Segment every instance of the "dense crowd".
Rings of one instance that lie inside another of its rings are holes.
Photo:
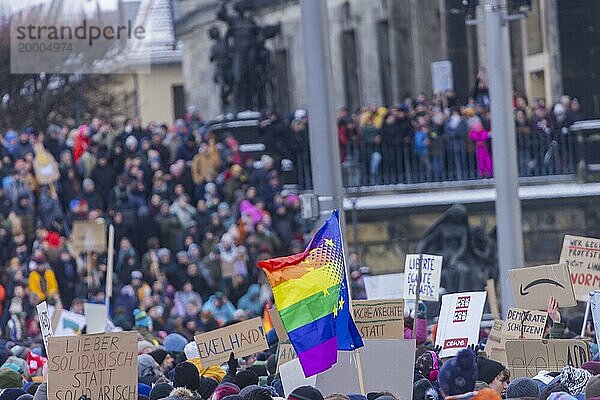
[[[299,110],[285,119],[273,113],[259,125],[268,153],[257,156],[240,151],[240,143],[231,135],[217,136],[195,110],[170,126],[151,122],[145,125],[135,117],[119,127],[98,119],[74,129],[51,124],[45,131],[11,130],[0,136],[0,333],[0,400],[43,400],[47,398],[40,326],[35,306],[43,301],[83,315],[85,302],[105,303],[108,252],[75,252],[69,240],[75,221],[100,221],[115,228],[113,295],[109,302],[110,323],[116,330],[137,330],[139,391],[141,399],[270,400],[284,396],[276,361],[278,338],[273,330],[266,332],[270,350],[239,359],[233,356],[225,366],[201,366],[192,336],[264,314],[273,294],[256,266],[259,260],[302,252],[313,223],[301,218],[299,196],[283,183],[298,183],[285,174],[295,168],[299,176],[311,176],[299,159],[308,160],[307,112]],[[483,86],[477,94],[462,105],[451,92],[429,100],[421,94],[389,109],[372,106],[353,113],[341,109],[338,121],[341,160],[345,165],[366,154],[371,183],[383,183],[391,170],[410,179],[430,180],[445,174],[460,179],[467,176],[469,155],[474,153],[480,177],[493,176],[490,143],[489,99]],[[598,363],[546,373],[541,370],[537,377],[511,380],[509,370],[500,363],[474,354],[473,349],[465,350],[456,357],[441,361],[434,347],[436,327],[427,328],[426,307],[421,301],[414,309],[406,308],[404,338],[417,338],[413,399],[462,398],[593,398],[599,396]],[[549,111],[541,99],[529,104],[523,96],[515,96],[515,122],[518,138],[552,137],[583,117],[577,99],[564,98]],[[547,338],[576,337],[584,320],[578,315],[563,324],[556,304],[548,309]],[[355,298],[366,298],[360,274],[368,272],[353,251],[348,256],[350,286]],[[34,164],[45,153],[55,159],[59,175],[53,183],[41,185]],[[302,386],[287,397],[294,400],[324,400],[318,389]],[[324,393],[331,400],[365,400],[364,395]],[[368,400],[394,400],[396,395],[381,387],[381,392],[369,394]],[[356,153],[353,144],[370,144],[369,153]],[[540,155],[529,153],[524,163],[537,163]],[[484,344],[488,333],[482,329],[481,339]],[[587,335],[596,338],[590,324]],[[597,345],[589,344],[597,358]]]
[[[424,93],[414,97],[407,97],[400,103],[388,108],[374,104],[351,112],[348,108],[339,109],[337,121],[340,157],[345,168],[346,183],[352,185],[368,184],[410,183],[427,181],[460,180],[478,178],[488,178],[493,176],[491,140],[494,134],[502,135],[491,128],[488,91],[484,84],[480,84],[466,102],[458,99],[452,90],[429,98]],[[548,107],[544,99],[536,99],[530,103],[525,96],[515,93],[513,102],[520,175],[527,176],[567,172],[570,140],[568,128],[575,122],[585,118],[579,99],[562,96],[560,102]]]

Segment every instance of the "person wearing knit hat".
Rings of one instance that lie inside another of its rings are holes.
[[[561,370],[560,381],[567,387],[570,394],[576,396],[584,393],[587,384],[589,380],[592,376],[589,372],[583,369],[570,366],[566,366]]]
[[[595,376],[596,375],[600,375],[600,362],[598,361],[586,361],[588,362],[584,362],[581,366],[581,368],[586,370]]]
[[[168,352],[162,349],[157,349],[147,354],[153,357],[159,366],[163,373],[167,373],[173,366],[175,360]]]
[[[200,376],[200,386],[198,392],[203,399],[209,399],[212,395],[219,384],[219,383],[216,379],[204,377],[205,376]]]
[[[258,375],[254,371],[250,370],[242,370],[235,375],[235,382],[240,389],[241,390],[248,386],[253,385],[258,385]]]
[[[138,356],[138,381],[147,385],[151,385],[164,375],[163,374],[159,366],[154,359],[150,355],[146,354],[142,354]]]
[[[20,374],[10,369],[5,368],[0,370],[0,389],[15,388],[21,388],[23,381]]]
[[[240,388],[232,382],[223,382],[217,386],[214,392],[213,399],[216,400],[221,400],[227,396],[232,395],[238,395],[240,392]]]
[[[319,390],[311,386],[301,386],[292,391],[288,396],[288,400],[324,400],[323,396]]]
[[[146,340],[139,340],[137,344],[138,350],[138,354],[145,354],[149,353],[155,349],[155,347],[153,344]]]
[[[195,365],[187,361],[185,361],[178,364],[174,370],[173,379],[173,384],[174,388],[183,387],[188,389],[193,392],[197,392],[199,388],[200,384],[200,378],[198,370]]]
[[[497,391],[497,393],[502,394],[506,388],[511,373],[499,362],[483,357],[477,357],[476,361],[477,363],[477,380],[486,384],[491,388]]]
[[[454,357],[446,361],[442,366],[439,372],[438,379],[442,391],[444,396],[451,396],[473,392],[477,377],[477,366],[474,352],[469,349],[463,349]]]
[[[437,380],[439,369],[441,362],[436,352],[432,351],[426,351],[418,357],[415,363],[415,370],[425,378],[432,382]]]
[[[258,386],[256,386],[250,391],[242,396],[242,392],[240,392],[240,396],[241,396],[243,400],[273,400],[272,396],[267,388]]]
[[[152,387],[151,392],[150,390],[149,400],[161,400],[168,397],[173,389],[174,388],[170,385],[166,383],[158,383]]]
[[[600,398],[600,376],[592,376],[588,381],[585,388],[585,398],[588,400],[595,398]]]
[[[535,381],[530,378],[525,377],[521,377],[516,379],[509,384],[506,389],[506,399],[517,398],[537,398],[540,393],[539,387]]]
[[[179,333],[171,333],[166,336],[163,342],[163,346],[165,351],[172,353],[180,353],[184,351],[185,347],[188,343],[187,339]]]

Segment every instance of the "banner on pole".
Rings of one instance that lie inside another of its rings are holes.
[[[422,261],[420,291],[420,300],[425,301],[439,301],[439,291],[443,258],[442,256],[423,254]],[[416,300],[416,286],[418,277],[420,254],[407,254],[405,259],[404,280],[403,292],[405,299]]]

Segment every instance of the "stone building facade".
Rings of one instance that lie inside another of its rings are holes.
[[[449,59],[452,63],[454,87],[460,99],[466,99],[472,89],[479,66],[486,64],[485,32],[481,7],[476,14],[479,24],[466,25],[462,0],[328,0],[331,59],[334,78],[332,91],[335,106],[347,105],[352,108],[373,103],[388,105],[401,100],[405,94],[432,93],[431,62]],[[562,93],[581,98],[589,116],[600,116],[600,76],[596,69],[600,43],[597,36],[600,31],[600,3],[596,0],[532,0],[532,8],[525,19],[509,21],[514,89],[530,98],[543,97],[550,103],[556,102]],[[214,19],[221,0],[174,0],[176,34],[183,43],[183,66],[187,104],[199,107],[209,119],[220,113],[218,89],[212,80],[214,70],[208,59],[211,44],[207,31],[213,25],[224,26]],[[275,102],[283,112],[306,107],[305,74],[299,0],[256,0],[260,7],[258,23],[281,23],[282,34],[268,44],[273,49],[274,75],[277,86]]]

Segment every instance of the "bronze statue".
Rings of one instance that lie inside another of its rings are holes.
[[[227,108],[232,100],[235,111],[252,110],[260,110],[266,106],[265,88],[270,79],[270,57],[269,52],[264,46],[266,40],[275,37],[279,32],[279,25],[271,25],[264,27],[258,26],[250,14],[254,9],[254,2],[247,0],[236,0],[233,8],[235,12],[229,12],[227,5],[231,1],[227,0],[222,3],[216,17],[227,24],[227,32],[223,38],[216,27],[211,28],[209,35],[215,42],[211,49],[211,61],[216,64],[215,81],[221,85],[221,97],[223,108]]]
[[[422,240],[417,245],[417,252],[443,256],[443,262],[441,284],[449,293],[458,292],[484,290],[487,279],[492,278],[497,279],[498,266],[495,254],[495,241],[480,227],[470,228],[467,211],[463,205],[455,204],[449,209],[431,226],[427,229]]]

